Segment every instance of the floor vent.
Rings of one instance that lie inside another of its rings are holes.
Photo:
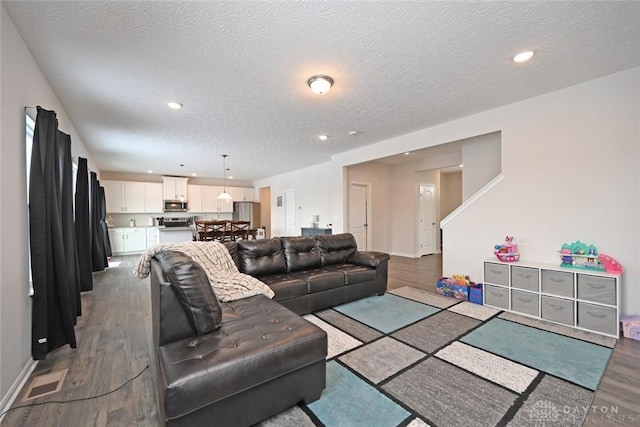
[[[34,377],[22,401],[25,401],[37,398],[57,392],[61,389],[63,383],[67,373],[67,368],[59,371],[55,371]]]

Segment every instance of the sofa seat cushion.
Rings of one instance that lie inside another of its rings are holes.
[[[222,304],[223,310],[222,324],[218,330],[195,339],[186,339],[162,346],[158,351],[161,378],[165,388],[166,415],[170,418],[179,417],[226,398],[324,359],[327,354],[327,337],[324,331],[277,303],[260,294],[252,297]]]
[[[305,270],[290,273],[290,275],[305,281],[307,284],[307,290],[309,294],[326,290],[337,288],[345,285],[345,277],[343,273],[335,271],[331,271],[323,268],[319,268],[315,269]]]
[[[308,291],[307,282],[304,280],[285,273],[283,274],[276,274],[258,277],[258,279],[269,286],[275,293],[274,300],[278,301],[307,295]]]
[[[376,280],[376,271],[374,268],[355,265],[353,264],[337,264],[337,265],[324,266],[325,270],[337,271],[343,273],[345,277],[345,284],[350,285],[360,283],[372,280]]]

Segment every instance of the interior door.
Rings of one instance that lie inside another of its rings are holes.
[[[435,187],[430,185],[420,184],[420,250],[419,252],[420,256],[433,254],[435,251],[435,230],[436,226],[435,221],[435,199],[434,195],[435,191]]]
[[[368,186],[361,184],[354,184],[350,184],[349,203],[349,231],[355,238],[357,244],[358,250],[368,250]]]
[[[283,192],[284,227],[284,236],[293,236],[300,235],[300,233],[296,231],[296,220],[295,216],[296,212],[295,203],[295,190],[287,190]]]

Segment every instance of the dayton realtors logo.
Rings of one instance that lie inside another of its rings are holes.
[[[621,423],[625,425],[636,424],[640,425],[640,414],[621,414],[617,405],[607,406],[558,406],[552,402],[545,400],[539,400],[530,407],[524,410],[529,413],[530,419],[539,427],[563,426],[570,424],[580,424],[587,419],[601,423],[605,421]]]

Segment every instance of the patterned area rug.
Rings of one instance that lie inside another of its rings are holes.
[[[305,316],[306,319],[324,329],[328,335],[327,387],[319,400],[308,405],[301,404],[261,423],[262,427],[303,426],[408,426],[412,427],[505,426],[582,426],[596,388],[608,362],[615,340],[465,302],[461,302],[413,288],[405,287],[391,291],[382,297],[374,296]]]

